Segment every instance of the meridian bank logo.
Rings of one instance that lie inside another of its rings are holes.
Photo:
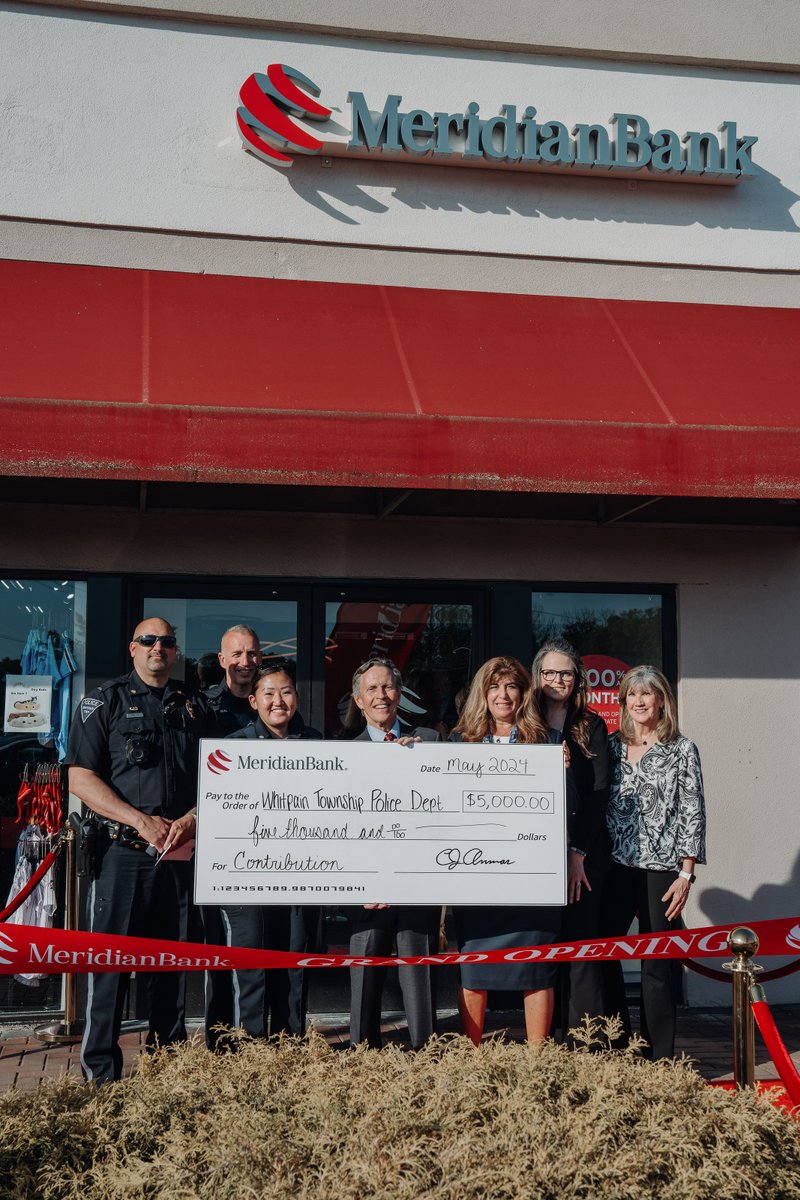
[[[229,771],[233,760],[221,750],[216,750],[209,754],[207,760],[207,764],[210,771],[215,774],[220,774]]]
[[[290,117],[324,121],[331,117],[333,111],[312,98],[320,95],[320,88],[306,76],[294,68],[281,64],[270,64],[265,75],[259,72],[251,74],[240,89],[241,106],[237,110],[237,123],[245,148],[269,164],[284,167],[292,166],[292,154],[318,154],[323,147],[323,143],[299,127]]]
[[[619,110],[600,123],[553,120],[532,104],[502,103],[493,115],[482,116],[480,103],[471,101],[458,111],[431,111],[416,107],[403,111],[401,94],[387,94],[381,106],[370,104],[362,91],[348,90],[349,129],[331,118],[334,111],[344,113],[344,107],[329,108],[314,99],[322,90],[303,73],[285,64],[273,63],[265,71],[250,74],[240,89],[236,121],[244,149],[273,167],[290,168],[294,155],[358,156],[389,160],[457,166],[473,166],[611,177],[638,177],[729,184],[758,173],[750,155],[759,138],[739,135],[736,121],[722,121],[713,131],[702,126],[684,133],[668,128],[655,128],[644,115]],[[318,137],[304,125],[309,121],[322,124]]]

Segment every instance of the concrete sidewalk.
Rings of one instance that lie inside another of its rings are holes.
[[[17,1026],[0,1027],[0,1091],[15,1087],[27,1091],[34,1090],[40,1082],[67,1074],[80,1078],[79,1043],[47,1045],[37,1040],[30,1029]],[[727,1009],[682,1009],[678,1016],[677,1053],[691,1058],[706,1079],[732,1079],[731,1014]],[[800,1006],[774,1006],[773,1013],[778,1029],[796,1065],[800,1071]],[[522,1041],[524,1034],[520,1011],[487,1014],[487,1036],[503,1036]],[[333,1047],[346,1047],[349,1038],[346,1020],[339,1014],[328,1016],[315,1016],[311,1022]],[[128,1022],[121,1040],[127,1072],[134,1070],[144,1047],[145,1032],[139,1023]],[[756,1029],[756,1077],[760,1080],[777,1079],[777,1073]],[[383,1025],[385,1041],[408,1044],[407,1030],[400,1014],[389,1014]],[[442,1033],[460,1033],[457,1014],[450,1012],[440,1015],[439,1028]],[[191,1035],[201,1039],[202,1031],[195,1026]]]

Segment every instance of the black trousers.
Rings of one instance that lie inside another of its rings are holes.
[[[111,841],[103,851],[87,896],[87,929],[95,933],[186,941],[188,927],[191,864],[162,862],[157,865],[154,857],[140,851],[124,848]],[[101,1084],[121,1078],[123,1058],[118,1042],[130,973],[108,973],[89,974],[85,1028],[81,1051],[81,1063],[87,1079]],[[185,1039],[185,972],[160,971],[140,976],[147,988],[149,1025],[147,1041],[148,1048]]]
[[[216,1049],[222,1027],[229,1027],[233,1025],[233,1002],[232,973],[225,969],[205,972],[205,1038],[207,1047],[211,1050]],[[215,905],[205,905],[201,907],[204,942],[210,946],[227,946],[226,935],[221,916],[221,909]]]
[[[640,933],[655,933],[673,931],[682,927],[680,919],[668,921],[665,915],[667,906],[661,898],[678,875],[676,870],[663,871],[626,867],[612,862],[606,886],[602,920],[606,936],[624,936],[638,913]],[[682,968],[676,960],[643,960],[641,972],[642,1007],[641,1012],[641,1034],[650,1043],[652,1059],[674,1057],[676,1010],[682,992]],[[608,1014],[620,1014],[627,1036],[631,1028],[621,963],[613,962],[602,965],[605,981],[605,1005]]]
[[[232,970],[230,974],[232,991],[232,1026],[241,1028],[252,1037],[263,1037],[289,1031],[289,977],[286,968]],[[220,906],[220,916],[227,946],[254,949],[288,950],[290,937],[290,906],[243,905],[239,906]],[[210,1034],[213,1041],[213,1029]]]
[[[242,1025],[252,1036],[265,1036],[267,1031],[274,1034],[284,1030],[302,1037],[306,1028],[308,977],[303,968],[284,970],[270,970],[262,981],[259,977],[263,972],[210,971],[205,974],[205,1037],[208,1048],[214,1050],[224,1036],[223,1027]],[[264,906],[227,906],[228,928],[219,906],[204,906],[202,910],[205,943],[209,945],[231,945],[306,953],[318,950],[321,939],[322,909],[318,906]],[[234,996],[238,996],[239,1008],[234,1010]],[[259,1016],[262,999],[264,1012]]]
[[[323,909],[319,906],[304,906],[291,907],[289,951],[300,954],[306,954],[320,951],[323,940]],[[309,973],[301,968],[290,968],[288,972],[289,979],[288,1012],[289,1029],[292,1034],[303,1036],[306,1031],[306,1021]]]
[[[395,906],[380,910],[354,909],[351,914],[350,954],[354,956],[387,956],[396,953],[401,956],[431,955],[438,953],[440,906]],[[382,994],[387,967],[350,967],[351,995],[350,1039],[353,1046],[365,1040],[370,1047],[381,1048],[380,1020]],[[435,1000],[433,967],[423,966],[398,966],[398,974],[412,1047],[419,1049],[435,1032]]]
[[[597,1019],[605,1015],[604,965],[587,960],[558,965],[557,975],[553,1029],[556,1040],[570,1042],[569,1030],[578,1027],[586,1016]],[[603,925],[603,910],[610,863],[607,855],[600,854],[587,857],[584,868],[592,890],[582,887],[580,900],[562,910],[562,940],[570,941],[595,939],[606,935]]]

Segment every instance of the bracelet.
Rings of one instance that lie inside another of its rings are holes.
[[[580,849],[574,846],[568,846],[568,850],[577,854],[584,858],[587,856],[587,852]]]
[[[681,870],[678,874],[678,877],[687,880],[691,884],[696,881],[696,877],[694,873],[689,872]]]

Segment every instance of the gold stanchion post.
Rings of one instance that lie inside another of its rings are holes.
[[[51,1043],[76,1041],[82,1037],[84,1021],[77,1019],[77,976],[73,973],[68,973],[65,977],[65,1002],[63,1022],[40,1027],[35,1030],[35,1035],[38,1040]],[[72,825],[68,824],[61,834],[65,847],[65,912],[64,929],[69,930],[78,930],[78,886],[76,864],[76,833]]]
[[[732,972],[733,1070],[735,1084],[740,1087],[754,1088],[755,1084],[754,1020],[750,1002],[750,988],[754,983],[755,973],[763,968],[751,961],[759,946],[759,939],[755,932],[747,927],[736,927],[728,936],[728,945],[733,955],[733,962],[724,964],[724,968]]]

